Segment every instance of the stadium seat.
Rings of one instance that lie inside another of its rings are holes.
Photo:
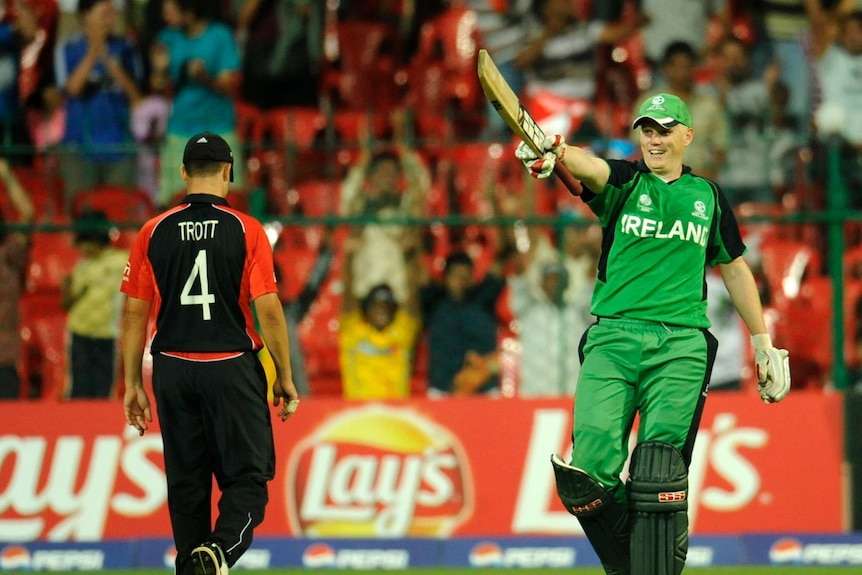
[[[22,373],[22,393],[31,398],[36,392],[41,398],[61,398],[65,394],[67,386],[67,370],[66,313],[61,310],[43,310],[37,311],[32,310],[22,318],[22,336],[26,336],[23,347],[23,353],[26,366]]]
[[[420,27],[418,46],[408,65],[406,82],[408,103],[415,116],[417,131],[420,136],[441,139],[475,136],[484,127],[485,109],[485,99],[478,81],[476,70],[480,36],[478,31],[475,12],[456,2]]]
[[[306,150],[312,147],[318,135],[326,126],[326,117],[319,109],[307,107],[290,107],[274,109],[265,113],[266,124],[270,129],[274,143],[287,144],[297,150]]]
[[[63,204],[62,200],[63,188],[62,180],[55,172],[45,169],[17,167],[13,169],[16,177],[27,192],[34,208],[36,221],[53,221],[62,211]],[[4,183],[0,181],[0,208],[5,218],[14,219],[13,214],[17,215],[12,205]]]
[[[778,301],[782,299],[795,299],[799,294],[803,281],[809,277],[820,273],[821,265],[819,253],[808,244],[791,240],[774,239],[767,241],[763,241],[759,247],[763,270],[768,283],[771,295]]]
[[[72,201],[72,217],[78,216],[87,210],[96,210],[104,212],[110,221],[115,223],[132,222],[142,222],[155,215],[156,211],[152,200],[146,192],[140,189],[105,185],[78,193]]]
[[[295,186],[298,208],[304,216],[319,217],[332,215],[338,212],[341,183],[330,179],[313,179],[296,182]]]
[[[63,279],[71,273],[80,256],[73,243],[74,233],[66,231],[54,232],[38,231],[33,233],[30,251],[30,261],[27,269],[25,285],[26,291],[30,293],[41,292],[59,293]]]
[[[324,71],[323,92],[331,98],[336,109],[368,110],[373,109],[382,112],[391,108],[395,102],[396,87],[395,80],[395,60],[398,49],[398,35],[394,28],[388,24],[380,22],[359,20],[349,20],[337,23],[337,34],[339,49],[339,57],[337,66]]]

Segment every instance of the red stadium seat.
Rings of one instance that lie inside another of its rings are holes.
[[[34,207],[36,221],[47,221],[54,220],[62,211],[63,204],[62,200],[63,188],[62,180],[55,172],[34,168],[23,168],[17,167],[13,170],[21,185],[26,191]],[[4,182],[0,182],[0,209],[5,217],[11,220],[15,219],[13,215],[17,216],[9,198]]]
[[[317,217],[328,216],[338,212],[341,183],[337,181],[326,179],[314,179],[296,182],[295,188],[298,194],[297,201],[299,208],[304,216]]]
[[[820,274],[820,254],[809,245],[791,240],[775,239],[762,242],[759,249],[761,255],[763,268],[772,296],[778,301],[782,299],[794,299],[799,294],[803,281],[812,275]]]
[[[116,223],[131,222],[142,222],[155,215],[156,211],[152,200],[146,192],[140,189],[106,185],[78,193],[75,197],[72,204],[72,216],[77,216],[88,210],[96,210],[105,213],[109,220]]]
[[[38,231],[33,233],[30,254],[30,262],[27,269],[25,288],[27,292],[49,292],[58,294],[64,277],[71,273],[80,256],[73,243],[74,234],[68,231],[58,232],[50,232]]]
[[[339,48],[339,59],[337,67],[326,71],[324,75],[324,92],[333,97],[336,108],[359,110],[375,109],[382,112],[394,106],[396,93],[395,74],[395,60],[398,49],[398,35],[392,26],[381,22],[357,20],[350,20],[337,23],[337,33]]]
[[[21,371],[22,383],[22,397],[58,398],[63,396],[67,387],[66,350],[66,313],[59,308],[59,300],[52,302],[42,299],[25,297],[26,301],[22,300],[22,367]],[[47,307],[37,307],[47,302]]]
[[[326,117],[319,109],[302,107],[277,108],[265,113],[266,124],[271,131],[274,142],[287,144],[298,150],[306,150],[312,147],[318,134],[326,127]]]

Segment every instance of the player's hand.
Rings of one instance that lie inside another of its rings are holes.
[[[276,407],[281,403],[281,408],[277,414],[282,421],[286,421],[290,416],[296,412],[300,401],[298,397],[298,393],[292,379],[288,379],[284,381],[277,377],[273,383],[273,406]]]
[[[755,357],[756,369],[759,383],[757,389],[764,403],[769,404],[777,402],[784,398],[790,390],[791,384],[788,350],[773,348],[770,336],[766,334],[760,334],[750,337],[755,351]]]
[[[515,150],[515,155],[525,166],[532,177],[539,179],[548,178],[553,171],[557,160],[565,155],[566,145],[563,136],[559,135],[554,135],[545,137],[542,147],[544,153],[540,158],[525,142],[521,142]]]
[[[125,417],[128,425],[135,427],[142,437],[148,428],[148,422],[153,422],[148,395],[142,385],[127,385],[124,396],[124,407]]]

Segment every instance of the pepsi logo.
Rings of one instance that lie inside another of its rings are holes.
[[[771,563],[782,563],[801,564],[803,557],[803,545],[799,540],[792,538],[783,538],[778,540],[770,547],[769,554],[769,559]]]
[[[311,568],[334,567],[336,562],[336,553],[332,547],[323,543],[315,543],[308,547],[303,554],[302,558],[303,566]]]
[[[25,547],[18,545],[10,545],[3,548],[0,552],[0,571],[29,569],[31,566],[31,554]]]
[[[471,566],[479,567],[500,566],[503,560],[503,552],[499,545],[491,542],[481,542],[474,546],[469,553],[469,561]]]

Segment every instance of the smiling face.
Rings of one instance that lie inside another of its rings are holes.
[[[644,160],[651,172],[666,180],[677,179],[682,173],[683,158],[685,149],[691,142],[693,137],[693,130],[683,124],[679,124],[668,129],[651,120],[646,120],[641,123],[640,145]]]

